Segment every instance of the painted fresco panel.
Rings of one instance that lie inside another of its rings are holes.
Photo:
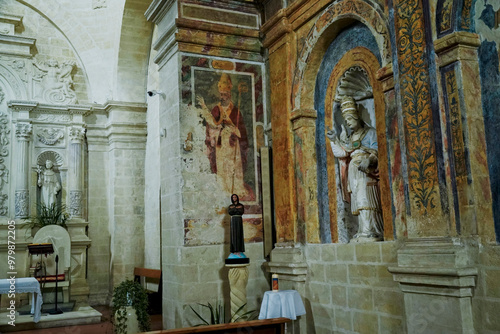
[[[262,65],[243,63],[205,57],[182,56],[182,101],[181,132],[185,138],[181,138],[183,147],[183,174],[186,181],[183,187],[183,206],[186,218],[184,241],[185,245],[218,244],[228,242],[229,224],[230,217],[227,213],[231,194],[236,193],[245,207],[245,213],[243,217],[246,242],[262,241],[262,211],[260,191],[260,176],[258,152],[259,147],[264,144],[263,131],[265,115],[262,88]]]

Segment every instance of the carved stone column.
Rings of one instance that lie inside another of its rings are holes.
[[[82,203],[83,190],[82,185],[82,145],[85,134],[85,129],[80,126],[74,126],[69,129],[69,135],[71,142],[69,146],[68,176],[69,194],[69,212],[73,218],[81,218],[83,214]]]
[[[228,275],[230,286],[231,319],[237,319],[238,317],[237,312],[241,307],[247,303],[247,294],[246,292],[249,274],[248,268],[249,264],[241,264],[231,265],[225,264],[229,269],[229,273]],[[240,315],[245,313],[245,309],[241,309],[239,313]]]
[[[16,126],[16,135],[18,142],[18,150],[16,172],[17,177],[15,195],[15,218],[27,218],[29,215],[29,154],[28,156],[29,148],[29,142],[31,138],[32,130],[32,125],[27,122],[19,122]]]

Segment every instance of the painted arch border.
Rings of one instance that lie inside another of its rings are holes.
[[[333,117],[332,112],[326,112],[332,110],[337,87],[342,74],[350,68],[354,66],[358,66],[365,70],[373,90],[377,136],[378,144],[379,157],[388,157],[388,151],[385,130],[386,132],[386,108],[382,83],[377,79],[377,75],[380,65],[375,55],[368,49],[364,47],[355,47],[344,54],[332,71],[329,78],[324,102],[325,108],[325,129],[328,127],[333,127]],[[389,163],[388,159],[381,159],[386,163],[379,164],[380,178],[380,188],[384,226],[384,240],[394,240],[393,229],[394,231],[391,204],[391,189],[389,183]],[[335,177],[335,168],[334,157],[329,145],[325,145],[328,183],[328,189],[333,190],[328,192],[330,219],[330,227],[332,242],[338,242],[337,203],[337,187]],[[326,139],[326,131],[324,135]]]
[[[380,15],[376,9],[366,2],[359,0],[347,0],[331,4],[321,13],[313,26],[307,36],[302,50],[297,61],[296,68],[293,80],[292,93],[292,109],[314,109],[314,92],[307,88],[304,84],[308,79],[314,79],[321,62],[309,62],[310,57],[314,50],[318,48],[319,40],[324,38],[328,29],[343,20],[353,19],[366,25],[370,30],[376,41],[382,56],[382,67],[391,66],[392,58],[392,54],[389,31],[387,21]],[[319,53],[323,56],[326,49]],[[381,39],[376,37],[381,35]]]

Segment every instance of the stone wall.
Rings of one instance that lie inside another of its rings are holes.
[[[308,273],[304,298],[308,312],[305,316],[307,324],[307,333],[331,333],[332,331],[340,333],[354,332],[361,333],[405,333],[403,294],[387,269],[396,263],[396,242],[383,242],[381,243],[353,244],[336,244],[318,245],[310,244],[305,247],[306,260],[308,264]]]

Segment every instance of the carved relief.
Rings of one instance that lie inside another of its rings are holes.
[[[23,218],[28,216],[28,198],[29,200],[28,190],[16,190],[15,195],[15,216],[17,217],[21,217]]]
[[[64,161],[60,154],[56,152],[52,151],[45,151],[38,155],[37,160],[37,165],[41,165],[41,166],[45,165],[46,161],[49,160],[53,161],[55,165],[59,167],[63,166]]]
[[[37,133],[38,141],[46,145],[52,146],[57,144],[60,140],[64,138],[64,134],[62,130],[61,129],[51,128],[44,128],[39,130],[39,133]]]
[[[40,85],[41,93],[34,89],[35,94],[34,98],[40,98],[45,102],[57,104],[74,104],[77,102],[76,95],[73,88],[73,83],[72,72],[76,66],[75,62],[71,61],[65,62],[61,65],[55,60],[51,60],[44,62],[33,61],[34,71],[34,75],[33,80]]]
[[[28,123],[17,123],[16,128],[16,137],[17,137],[19,141],[27,141],[30,139],[32,132],[32,125]],[[0,137],[0,141],[2,140]]]
[[[71,191],[70,192],[70,208],[69,206],[70,215],[74,217],[81,217],[82,215],[82,191],[73,190]]]
[[[353,66],[346,71],[342,76],[339,81],[339,85],[337,89],[336,96],[338,97],[349,96],[353,97],[357,101],[363,99],[368,98],[373,96],[373,91],[368,78],[367,74],[365,70],[358,66]]]
[[[69,137],[72,143],[81,143],[83,140],[85,136],[85,128],[81,127],[71,127],[69,130]]]
[[[429,72],[425,62],[425,45],[423,23],[423,11],[420,2],[416,0],[406,1],[401,0],[397,3],[398,33],[397,40],[398,46],[401,90],[406,93],[402,97],[403,114],[405,118],[405,130],[407,142],[409,182],[410,184],[412,205],[425,214],[437,206],[437,195],[436,188],[438,184],[436,160],[434,151],[431,118],[432,120],[429,87]]]
[[[72,115],[57,115],[43,114],[39,114],[33,118],[39,121],[54,123],[67,123],[71,121],[72,119]]]
[[[5,97],[5,94],[1,88],[0,89],[0,104],[2,103]]]
[[[7,157],[9,155],[10,133],[9,123],[7,115],[4,113],[0,113],[0,216],[4,216],[8,214],[8,208],[7,203],[8,195],[4,193],[4,187],[7,182],[8,184],[9,172],[7,167],[4,163],[4,158],[2,157]],[[8,189],[5,189],[5,192],[8,192]]]

